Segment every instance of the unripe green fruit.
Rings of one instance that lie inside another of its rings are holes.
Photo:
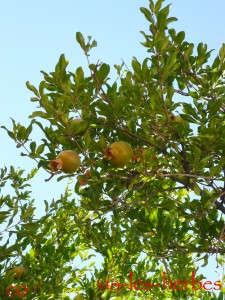
[[[121,168],[119,167],[123,167],[128,164],[131,160],[133,155],[133,151],[130,145],[126,142],[121,141],[117,141],[117,142],[112,143],[109,147],[103,150],[104,152],[104,158],[108,159],[109,163],[114,167]]]
[[[182,124],[186,126],[188,126],[188,122],[186,120],[182,119],[180,115],[176,115],[175,117],[173,114],[172,119],[172,123],[178,123]]]
[[[56,160],[54,160],[50,161],[50,166],[52,170],[52,171],[57,173],[60,170],[65,173],[73,173],[80,167],[81,163],[79,155],[76,152],[72,150],[65,150],[58,154]]]
[[[72,300],[85,300],[85,299],[82,295],[79,295],[75,296],[76,297]]]
[[[81,163],[79,155],[74,151],[70,150],[64,150],[66,151],[62,151],[57,157],[57,160],[62,160],[62,165],[61,170],[66,173],[73,173],[80,167]]]
[[[70,124],[72,132],[76,135],[82,136],[83,135],[86,133],[88,126],[88,122],[82,119],[78,119],[80,118],[76,119],[70,120]]]

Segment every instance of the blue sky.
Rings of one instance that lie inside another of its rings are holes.
[[[11,126],[10,117],[25,125],[29,122],[27,117],[35,110],[35,104],[30,102],[31,93],[26,89],[25,83],[28,79],[32,84],[37,86],[42,79],[41,70],[52,72],[61,53],[65,53],[66,57],[70,62],[68,70],[73,71],[80,65],[86,70],[86,60],[75,38],[76,31],[82,32],[84,36],[91,35],[98,43],[98,47],[91,52],[91,60],[95,63],[98,59],[111,65],[120,63],[122,58],[129,65],[133,56],[141,60],[146,57],[146,50],[139,44],[143,39],[140,30],[148,31],[148,24],[138,7],[149,5],[147,0],[132,1],[124,0],[105,1],[101,0],[62,0],[44,0],[32,1],[28,0],[18,1],[7,0],[1,2],[0,19],[0,31],[1,45],[0,49],[1,67],[0,78],[1,96],[0,125]],[[225,41],[225,20],[224,16],[225,6],[225,0],[206,1],[202,0],[190,0],[186,1],[178,0],[165,1],[171,4],[171,15],[177,17],[178,21],[173,25],[177,31],[184,30],[188,41],[196,43],[202,42],[208,44],[210,49],[215,49],[213,56],[216,55],[220,47]],[[19,166],[27,170],[35,166],[29,159],[20,156],[21,149],[16,149],[12,141],[3,130],[0,131],[1,147],[0,166],[7,165]],[[57,183],[54,179],[48,183],[44,183],[47,173],[41,171],[33,183],[33,195],[38,201],[41,212],[43,200],[50,200],[54,197],[58,197],[63,191],[65,182]],[[213,279],[216,263],[212,259],[211,273],[205,271],[209,279]]]

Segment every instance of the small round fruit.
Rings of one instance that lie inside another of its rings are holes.
[[[172,119],[172,123],[178,123],[182,124],[186,126],[188,126],[188,122],[186,120],[182,119],[180,115],[175,115],[177,116],[173,115],[171,119]]]
[[[142,153],[142,157],[144,161],[148,162],[153,163],[155,162],[157,157],[156,156],[152,151],[151,149],[143,149]]]
[[[50,161],[50,167],[52,171],[58,173],[59,171],[60,170],[65,173],[73,173],[80,167],[81,163],[79,155],[74,151],[72,150],[67,150],[60,152],[55,160]]]
[[[91,174],[89,169],[87,170],[86,170],[85,174],[87,178],[91,178]]]
[[[87,130],[88,126],[88,122],[82,119],[78,118],[76,119],[74,119],[70,121],[70,124],[72,132],[76,135],[80,135],[81,136],[85,134]]]
[[[134,154],[132,160],[135,162],[153,163],[155,162],[157,157],[156,156],[153,152],[152,149],[148,148],[142,148],[138,147],[137,150],[134,151]]]
[[[78,180],[79,186],[85,186],[89,184],[89,179],[91,178],[91,174],[89,169],[87,169],[85,173],[82,175],[78,175],[77,180]]]
[[[89,183],[88,179],[81,179],[80,178],[79,183],[80,186],[84,186],[88,185],[88,181]]]
[[[75,296],[76,297],[72,300],[85,300],[85,299],[82,295],[79,295]]]
[[[123,167],[129,163],[132,159],[133,155],[133,151],[131,147],[127,142],[122,141],[118,141],[113,143],[110,146],[102,151],[104,151],[104,158],[108,159],[109,163],[114,167],[119,167],[117,168]]]
[[[19,266],[13,269],[13,270],[10,272],[14,274],[14,279],[18,279],[22,276],[27,272],[25,267],[22,265],[20,266]]]

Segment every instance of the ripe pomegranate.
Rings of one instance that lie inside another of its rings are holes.
[[[131,160],[133,155],[133,151],[131,147],[127,142],[122,141],[118,141],[113,143],[110,146],[102,151],[104,151],[104,158],[108,159],[109,163],[114,167],[121,168],[119,167],[123,167],[128,164]]]
[[[80,167],[81,163],[79,155],[74,151],[72,150],[66,150],[61,152],[60,152],[55,160],[50,161],[50,167],[53,172],[58,173],[59,171],[60,170],[64,172],[65,173],[73,173]]]

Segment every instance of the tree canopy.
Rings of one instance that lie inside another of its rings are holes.
[[[98,44],[90,35],[86,39],[80,32],[76,32],[76,39],[87,59],[88,75],[80,65],[75,71],[68,71],[68,61],[62,53],[53,71],[49,73],[42,71],[43,79],[37,88],[27,81],[26,86],[33,94],[31,100],[36,107],[30,117],[30,123],[27,127],[12,119],[12,128],[2,127],[22,150],[21,155],[36,161],[36,169],[27,171],[11,167],[1,169],[0,228],[1,293],[4,299],[8,298],[7,290],[8,286],[26,286],[30,289],[25,299],[71,299],[71,293],[82,295],[84,299],[190,299],[222,299],[222,283],[218,282],[205,285],[199,264],[206,266],[211,255],[215,253],[218,266],[223,265],[225,227],[224,223],[225,203],[225,95],[224,82],[225,60],[225,44],[221,48],[219,53],[213,57],[206,44],[200,43],[196,45],[185,40],[185,31],[176,32],[171,23],[178,19],[170,16],[170,6],[163,5],[164,0],[149,1],[149,6],[139,8],[150,25],[145,32],[141,32],[143,40],[141,44],[148,51],[143,62],[134,57],[129,68],[124,61],[119,65],[115,64],[116,78],[111,78],[113,66],[101,61],[91,62],[91,49]],[[43,180],[43,190],[53,178],[65,182],[65,193],[57,199],[45,201],[46,213],[40,219],[35,218],[37,203],[30,190],[30,181],[37,173],[40,168],[46,170],[46,176]],[[58,154],[66,150],[74,150],[80,157],[82,163],[74,173],[62,172],[56,162]],[[123,166],[112,164],[110,146],[117,141],[127,142],[132,148],[132,158]],[[27,270],[16,278],[14,267],[23,265]],[[38,129],[42,139],[38,140],[31,133]],[[9,194],[4,192],[9,183],[13,192]],[[12,287],[11,292],[15,293],[16,289]],[[22,297],[18,293],[15,299]]]

